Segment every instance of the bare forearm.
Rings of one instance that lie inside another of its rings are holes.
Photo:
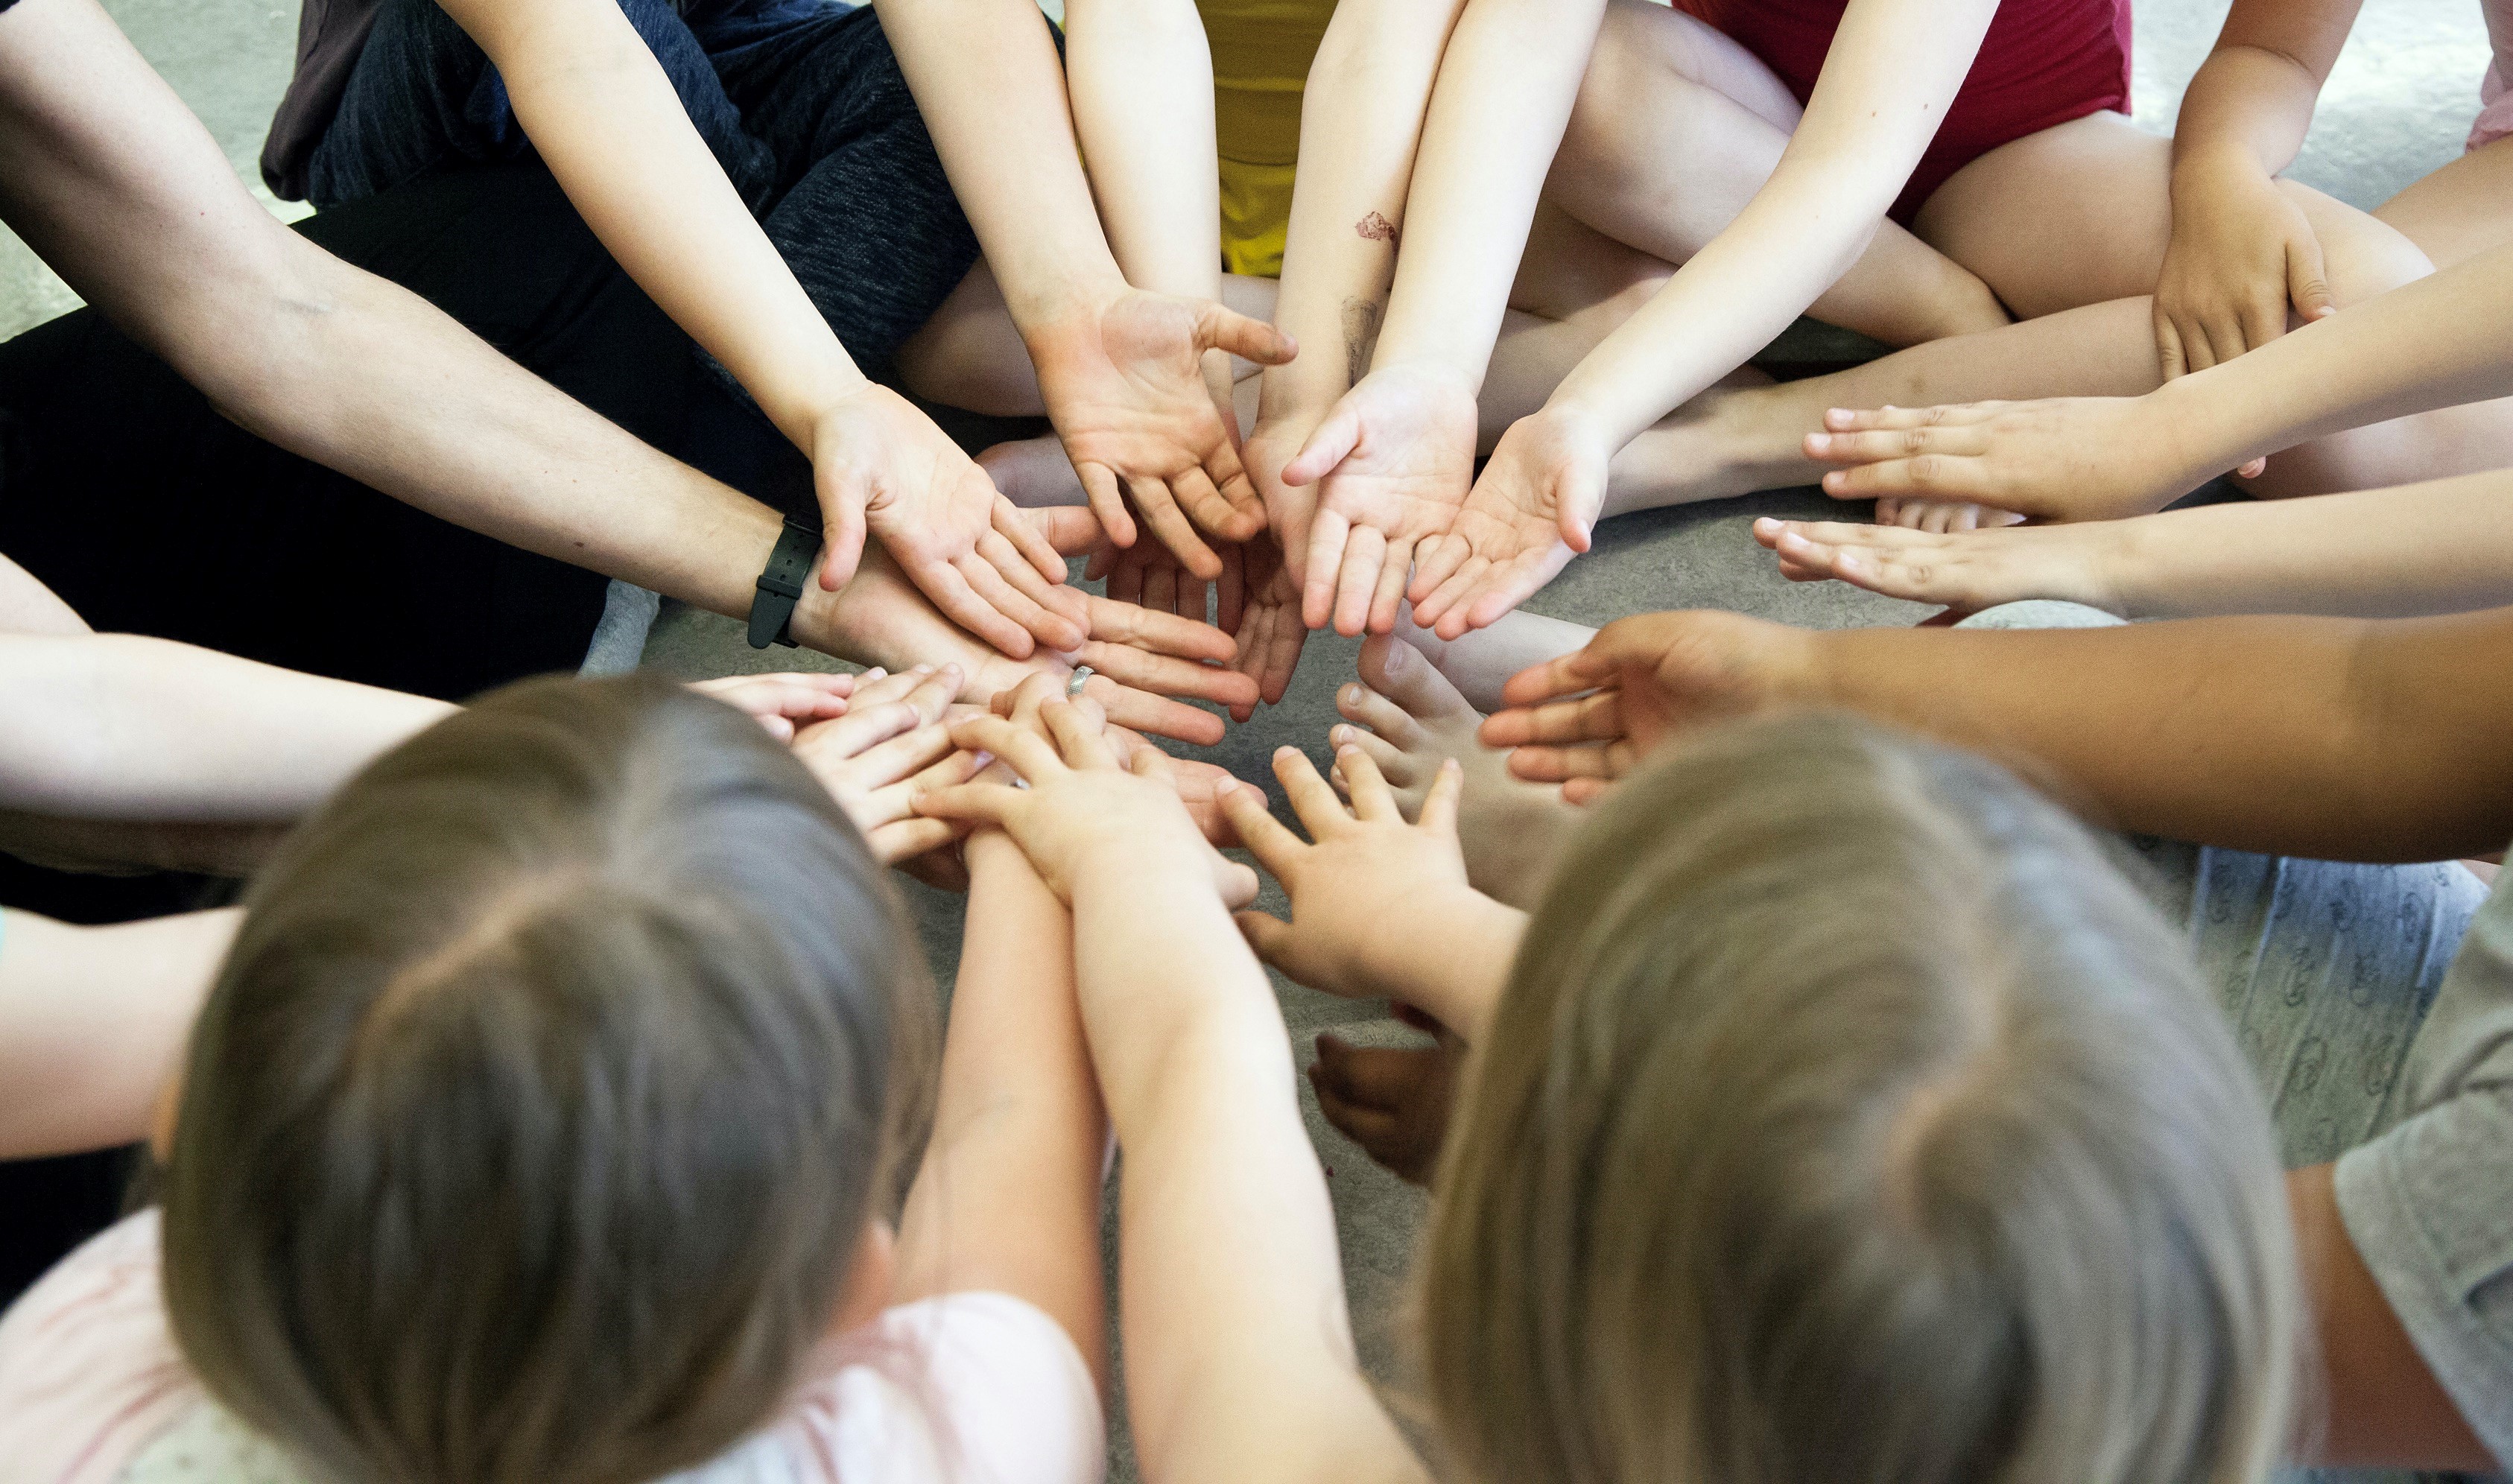
[[[2239,0],[2231,8],[2214,49],[2185,91],[2174,125],[2174,157],[2176,167],[2227,151],[2238,151],[2264,174],[2274,176],[2290,166],[2310,125],[2318,95],[2351,29],[2362,0]]]
[[[455,709],[441,702],[293,672],[169,641],[127,635],[0,638],[0,808],[87,819],[188,822],[281,822],[302,815],[372,759]]]
[[[1128,282],[1140,289],[1217,300],[1220,289],[1219,213],[1212,64],[1203,23],[1191,0],[1071,0],[1066,15],[1066,72],[1074,124],[1109,246]]]
[[[1302,407],[1321,413],[1367,371],[1383,317],[1406,219],[1406,199],[1435,77],[1463,0],[1351,0],[1338,6],[1312,65],[1302,100],[1300,172],[1289,225],[1276,325],[1315,351],[1266,373],[1260,416],[1273,418]]]
[[[1061,69],[1043,20],[1031,0],[877,0],[876,8],[953,185],[1017,323],[1026,333],[1065,311],[1078,298],[1114,293],[1124,283],[1098,221],[1080,158]]]
[[[1812,635],[1817,668],[1810,699],[1861,711],[2020,765],[2103,822],[2134,831],[2239,848],[2346,860],[2419,861],[2496,850],[2513,832],[2513,778],[2503,766],[2504,735],[2513,722],[2513,674],[2500,662],[2513,637],[2513,609],[2481,614],[2381,622],[2304,618],[2210,619],[2094,630],[1974,632],[1847,630]]]
[[[1403,220],[1415,238],[1414,251],[1399,257],[1388,311],[1373,365],[1430,362],[1479,387],[1495,343],[1542,183],[1563,137],[1603,17],[1603,0],[1468,0],[1449,38],[1432,93]]]
[[[1071,918],[1008,839],[987,831],[967,843],[971,883],[969,922],[938,1078],[932,1138],[900,1225],[898,1298],[902,1301],[954,1290],[990,1289],[1024,1297],[1062,1323],[1104,1386],[1105,1342],[1099,1249],[1100,1183],[1105,1126],[1073,992]]]
[[[831,402],[863,384],[864,379],[756,221],[695,128],[658,62],[618,6],[607,0],[534,0],[526,5],[452,0],[447,11],[480,42],[499,70],[521,125],[580,214],[624,270],[670,317],[731,371],[786,437],[808,450],[814,423]]]
[[[1527,914],[1463,886],[1422,900],[1419,913],[1390,933],[1377,949],[1380,959],[1376,976],[1384,994],[1431,1015],[1469,1044],[1481,1044],[1493,1011],[1505,987],[1528,919]]]
[[[18,911],[0,916],[0,1158],[21,1158],[128,1144],[146,1137],[155,1102],[175,1069],[192,1021],[243,914],[232,908],[107,928],[78,928]]]
[[[2412,486],[2276,501],[2234,502],[2074,528],[2109,552],[2118,611],[2132,618],[2176,618],[2225,614],[2308,614],[2373,619],[2463,613],[2513,603],[2513,471],[2493,471]]]

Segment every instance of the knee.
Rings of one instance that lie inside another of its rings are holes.
[[[1663,7],[1647,4],[1645,0],[1616,0],[1608,7],[1564,137],[1563,153],[1586,170],[1612,164],[1618,156],[1614,143],[1632,111],[1632,100],[1690,82],[1658,32],[1667,29]],[[1701,25],[1690,16],[1676,11],[1671,18],[1678,24]],[[1656,19],[1632,14],[1636,8],[1661,12]]]
[[[2342,307],[2370,299],[2430,274],[2435,265],[2411,239],[2379,220],[2302,184],[2281,180],[2278,187],[2304,212],[2322,250],[2325,279],[2335,302]]]

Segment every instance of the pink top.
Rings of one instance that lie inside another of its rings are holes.
[[[1085,1363],[1063,1329],[1034,1306],[1003,1294],[974,1292],[902,1305],[816,1357],[814,1376],[777,1424],[710,1463],[673,1477],[673,1484],[1099,1484],[1105,1469],[1102,1414]],[[174,1345],[159,1294],[158,1216],[152,1209],[123,1222],[70,1255],[0,1319],[0,1484],[237,1484],[247,1479],[305,1484],[287,1460],[210,1402]]]

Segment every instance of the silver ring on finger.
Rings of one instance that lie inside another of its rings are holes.
[[[1082,665],[1076,668],[1068,680],[1064,694],[1068,700],[1080,697],[1087,682],[1096,672],[1092,666]]]

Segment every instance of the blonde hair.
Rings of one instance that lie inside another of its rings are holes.
[[[826,791],[747,716],[655,678],[529,683],[493,696],[379,759],[296,834],[252,889],[248,914],[195,1030],[164,1191],[164,1293],[178,1344],[217,1400],[325,1476],[419,1484],[629,1484],[705,1461],[758,1427],[780,1406],[836,1311],[840,1284],[871,1220],[892,1210],[897,1164],[914,1143],[935,1009],[928,979],[885,876]]]
[[[1725,728],[1634,778],[1598,806],[1560,863],[1527,935],[1451,1139],[1417,1278],[1416,1328],[1428,1403],[1456,1476],[1490,1484],[2233,1484],[2260,1476],[2283,1444],[2298,1334],[2292,1241],[2264,1099],[2174,934],[2074,822],[1991,764],[1839,717],[1808,717]]]

